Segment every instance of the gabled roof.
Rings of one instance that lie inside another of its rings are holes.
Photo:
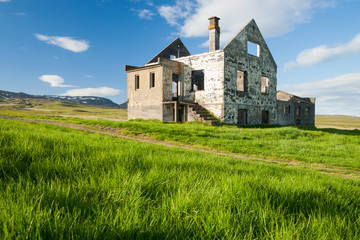
[[[297,96],[293,94],[288,93],[284,91],[279,90],[278,92],[277,90],[277,100],[284,101],[298,102],[313,103],[311,104],[315,103],[315,98],[304,98]]]
[[[267,50],[269,53],[269,57],[270,55],[271,59],[275,65],[276,67],[277,65],[272,55],[270,50],[267,45],[265,40],[262,35],[260,30],[254,19],[251,19],[241,30],[223,49],[224,50],[228,47],[237,39],[244,35],[248,32],[251,32],[249,31],[251,28],[251,31],[256,31],[256,32],[259,36],[260,40],[262,41],[263,45]],[[250,41],[254,41],[255,40],[247,39]]]
[[[166,47],[161,51],[146,64],[148,64],[157,62],[159,57],[166,58],[170,59],[170,58],[172,55],[176,57],[176,58],[183,57],[191,55],[183,43],[180,38],[177,38]]]

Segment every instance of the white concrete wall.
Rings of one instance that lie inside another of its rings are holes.
[[[183,76],[184,84],[183,88],[185,100],[193,100],[207,109],[216,117],[222,120],[224,119],[224,54],[222,50],[218,50],[218,51],[174,59],[176,61],[184,63],[183,70]],[[192,91],[191,81],[192,71],[195,70],[204,70],[204,90]]]

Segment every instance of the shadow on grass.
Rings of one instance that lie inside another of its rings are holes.
[[[303,125],[301,126],[291,126],[293,127],[301,130],[305,130],[312,131],[328,133],[332,134],[347,135],[359,136],[360,134],[360,130],[354,129],[356,130],[348,130],[332,128],[318,128],[311,126],[307,126]],[[270,125],[250,125],[252,126],[244,125],[231,125],[225,124],[222,126],[235,126],[238,128],[257,129],[264,129],[283,128],[288,127],[290,126]]]

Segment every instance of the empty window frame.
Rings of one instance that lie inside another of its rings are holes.
[[[135,90],[138,90],[140,86],[139,85],[139,75],[135,75]]]
[[[172,74],[172,92],[173,100],[177,100],[179,96],[180,94],[181,96],[181,85],[180,87],[181,82],[181,78],[180,74]]]
[[[191,90],[194,91],[200,90],[204,90],[204,70],[195,70],[197,71],[192,71],[192,78]]]
[[[260,55],[260,46],[258,44],[248,41],[247,42],[247,53],[251,55],[259,57]]]
[[[246,71],[242,71],[238,70],[237,73],[237,90],[239,91],[246,92],[247,90],[247,73]]]
[[[284,108],[284,114],[289,114],[290,112],[290,105],[285,105]]]
[[[261,93],[264,94],[268,94],[269,92],[269,78],[264,76],[262,76],[261,79]]]
[[[269,122],[269,111],[263,110],[262,113],[262,124],[268,124]]]
[[[306,107],[305,110],[305,115],[309,115],[310,113],[310,107]]]
[[[155,73],[154,72],[150,72],[150,88],[154,88],[155,86]]]

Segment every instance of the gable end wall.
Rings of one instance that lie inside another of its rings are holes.
[[[236,124],[238,119],[238,109],[247,109],[247,124],[262,124],[262,110],[269,111],[269,124],[277,124],[276,94],[277,92],[277,66],[255,22],[251,21],[224,49],[225,57],[225,80],[224,87],[225,91],[224,95],[225,105],[225,123]],[[237,87],[236,83],[238,70],[247,72],[247,92],[237,91]],[[247,45],[248,40],[260,46],[260,55],[259,57],[248,54]],[[261,94],[261,76],[265,76],[269,78],[269,90],[268,94]]]

